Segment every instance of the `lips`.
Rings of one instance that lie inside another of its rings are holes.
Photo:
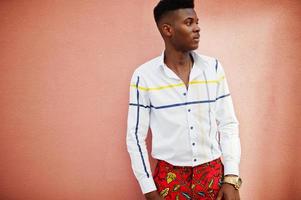
[[[198,35],[192,38],[194,39],[192,40],[199,41],[200,36]]]
[[[199,37],[194,37],[193,40],[197,42],[199,42]]]

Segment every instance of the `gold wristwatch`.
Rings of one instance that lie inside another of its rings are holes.
[[[233,185],[236,190],[237,190],[241,187],[242,183],[242,181],[240,177],[236,176],[225,176],[223,179],[223,183],[227,183]]]

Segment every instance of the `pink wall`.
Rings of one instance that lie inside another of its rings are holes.
[[[142,196],[137,183],[132,174],[125,144],[125,138],[129,80],[132,72],[139,64],[161,53],[163,44],[152,19],[152,9],[157,1],[153,0],[112,1],[34,1],[0,1],[0,103],[1,107],[0,144],[0,200],[87,200],[112,199],[141,200]],[[236,109],[241,125],[242,157],[241,172],[244,182],[241,192],[242,200],[262,199],[267,200],[297,200],[301,198],[300,124],[301,106],[300,82],[301,28],[301,5],[299,0],[268,0],[238,1],[234,0],[222,1],[199,0],[196,7],[202,29],[199,52],[219,58],[223,63],[227,73]]]

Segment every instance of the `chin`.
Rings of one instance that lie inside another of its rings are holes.
[[[199,45],[193,45],[191,48],[191,50],[195,50],[198,49]]]
[[[197,44],[191,44],[191,45],[183,47],[182,50],[185,51],[192,51],[198,49],[199,45]]]

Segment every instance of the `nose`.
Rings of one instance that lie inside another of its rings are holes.
[[[201,29],[200,28],[198,24],[196,24],[194,28],[194,32],[200,32]]]

